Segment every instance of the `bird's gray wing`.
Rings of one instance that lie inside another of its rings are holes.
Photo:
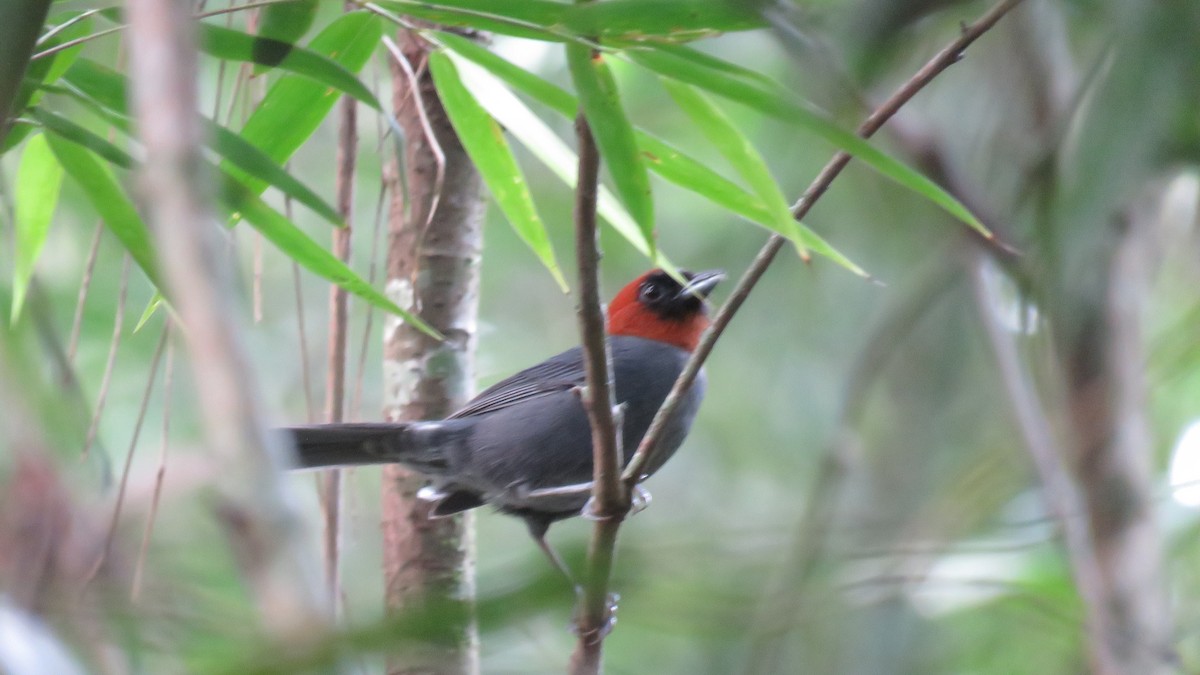
[[[513,375],[483,391],[463,408],[447,418],[453,419],[475,416],[506,408],[516,404],[548,395],[563,392],[584,384],[585,378],[580,349],[576,347]]]

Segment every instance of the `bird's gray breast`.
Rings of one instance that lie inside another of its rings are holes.
[[[565,389],[477,416],[470,439],[456,463],[456,482],[480,491],[486,500],[508,509],[579,510],[587,498],[586,493],[547,500],[527,499],[528,492],[541,489],[586,483],[592,479],[592,449],[590,425],[577,392]],[[616,335],[611,341],[617,402],[624,404],[623,453],[626,463],[636,450],[657,411],[671,389],[690,353],[659,341]],[[681,445],[699,409],[706,383],[702,371],[665,429],[655,461],[648,468],[648,474],[657,470]],[[583,385],[581,352],[577,347],[554,358],[578,363],[578,384]]]

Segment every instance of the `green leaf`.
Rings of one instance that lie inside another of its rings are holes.
[[[237,31],[205,23],[199,23],[200,48],[207,53],[221,59],[252,62],[302,75],[353,97],[378,110],[382,107],[373,94],[350,72],[337,62],[322,54],[284,42],[263,37],[257,37]]]
[[[24,110],[37,104],[41,97],[42,87],[57,81],[76,58],[82,48],[82,44],[41,59],[31,61],[12,105],[13,117],[20,116]],[[57,25],[66,25],[66,27],[39,42],[39,47],[43,49],[51,48],[87,34],[90,30],[92,23],[90,18],[77,19],[80,14],[73,12],[64,15],[52,17],[51,22]],[[0,154],[14,147],[34,129],[29,125],[23,125],[13,129],[0,145]]]
[[[752,222],[767,225],[774,217],[763,201],[728,179],[663,141],[639,130],[637,134],[637,140],[648,167],[670,182],[685,188]]]
[[[48,14],[50,0],[14,1],[0,2],[0,142],[3,142],[9,128],[8,120],[11,114],[20,111],[15,105],[20,98],[20,90],[36,41]]]
[[[336,209],[301,181],[257,147],[248,142],[239,135],[210,120],[203,118],[213,149],[231,164],[251,176],[281,190],[282,192],[308,207],[331,223],[340,227],[346,225]]]
[[[376,0],[372,5],[395,14],[422,19],[441,26],[466,28],[518,37],[548,41],[570,40],[573,36],[561,28],[564,12],[570,6],[547,0],[443,0],[436,3],[411,0]]]
[[[616,187],[617,193],[642,230],[652,253],[654,249],[654,209],[647,170],[636,142],[632,126],[621,107],[615,80],[602,55],[593,53],[589,48],[578,44],[567,44],[568,64],[587,120],[597,145]]]
[[[595,35],[606,39],[637,40],[646,38],[684,40],[721,33],[761,28],[767,25],[758,12],[746,3],[708,0],[607,0],[603,2],[589,2],[569,6],[564,12],[563,23],[576,35]]]
[[[49,131],[65,139],[89,149],[115,165],[127,169],[132,169],[136,163],[126,152],[107,140],[71,120],[56,113],[38,107],[33,111],[32,117],[40,123]]]
[[[326,248],[313,240],[283,215],[268,205],[254,192],[228,173],[223,172],[219,175],[223,201],[231,211],[229,219],[243,218],[288,257],[314,273],[338,285],[347,291],[384,310],[395,314],[431,337],[441,339],[441,335],[418,317],[399,307],[358,275]]]
[[[420,18],[445,26],[463,27],[546,41],[572,41],[596,38],[621,41],[654,40],[685,40],[717,33],[765,27],[766,23],[755,11],[732,2],[716,2],[712,0],[611,0],[573,5],[543,0],[379,0],[371,4],[398,14]]]
[[[149,231],[129,198],[107,165],[92,150],[60,137],[50,135],[47,139],[51,149],[66,172],[82,189],[108,228],[118,239],[155,286],[163,289],[157,269],[156,258]]]
[[[760,200],[700,162],[644,131],[636,129],[635,137],[647,167],[672,182],[696,193],[733,212],[754,222],[765,224],[773,218]],[[434,39],[461,57],[479,65],[506,83],[567,118],[572,118],[578,110],[578,100],[567,91],[513,64],[470,40],[448,33],[437,33]],[[524,144],[557,173],[557,169],[544,156],[549,150],[548,140],[527,141],[522,138]],[[498,119],[499,111],[492,105],[504,92],[496,87],[485,96],[476,91],[476,98]],[[622,232],[634,245],[648,255],[648,250],[640,233],[634,237]],[[521,138],[521,126],[501,120],[508,130]],[[602,216],[605,203],[602,191],[600,203]],[[608,219],[619,231],[618,219]],[[469,87],[479,78],[470,78]],[[568,183],[574,187],[574,177]]]
[[[883,175],[933,202],[989,239],[994,236],[965,206],[931,180],[883,152],[855,134],[842,128],[822,114],[811,110],[786,96],[723,70],[711,68],[677,54],[653,48],[630,50],[624,53],[635,62],[658,73],[704,89],[811,132],[853,155]]]
[[[770,214],[768,226],[792,240],[801,252],[803,258],[807,256],[788,203],[771,174],[765,161],[749,140],[728,117],[707,98],[690,86],[675,80],[662,78],[662,83],[680,108],[687,114],[708,139],[729,162],[764,203]]]
[[[471,40],[449,32],[437,32],[432,35],[434,40],[461,56],[474,62],[491,72],[501,79],[567,118],[573,118],[578,111],[579,106],[577,98],[569,92],[518,66],[495,54],[486,48]]]
[[[870,277],[865,271],[831,246],[809,228],[796,222],[785,197],[772,176],[765,161],[741,131],[725,114],[703,95],[687,84],[665,78],[663,82],[671,96],[765,203],[773,217],[771,222],[763,224],[791,240],[807,261],[807,249],[811,249],[860,276]]]
[[[271,4],[261,10],[261,19],[257,32],[257,36],[292,45],[296,44],[311,27],[315,19],[319,4],[318,0],[295,0],[297,1]],[[254,62],[259,63],[271,57],[271,46],[264,42],[262,48],[265,53],[257,53],[260,48],[256,43]],[[267,69],[259,64],[255,69],[255,74],[260,74]]]
[[[51,151],[44,135],[39,134],[30,138],[25,144],[15,178],[15,249],[13,294],[10,317],[13,322],[19,317],[34,267],[45,243],[57,204],[64,170]]]
[[[275,162],[282,164],[308,139],[326,117],[339,96],[337,92],[308,78],[286,73],[270,89],[247,121],[241,132],[243,138],[260,149]],[[363,12],[353,12],[338,17],[313,39],[308,48],[312,51],[329,57],[351,72],[360,70],[372,54],[382,35],[382,25],[377,16]],[[266,188],[266,182],[232,166],[227,162],[223,166],[259,194]]]
[[[454,65],[443,52],[435,52],[430,55],[429,66],[442,103],[459,138],[502,211],[522,239],[538,257],[565,293],[568,287],[556,260],[553,248],[544,224],[538,214],[524,177],[499,126],[464,86]]]
[[[280,190],[308,207],[334,225],[345,225],[336,209],[256,146],[245,141],[242,137],[205,117],[201,116],[212,149],[246,174]],[[68,73],[67,80],[81,95],[80,100],[96,110],[109,122],[128,134],[131,125],[125,115],[125,79],[113,70],[84,59]],[[70,138],[90,147],[119,165],[128,167],[132,161],[121,150],[115,150],[125,157],[110,156],[114,146],[97,137],[88,143],[77,137]],[[38,116],[48,128],[52,124]],[[98,139],[102,145],[94,143]]]
[[[144,327],[157,311],[159,307],[165,305],[165,297],[158,291],[156,291],[144,309],[132,333],[138,333]]]
[[[577,184],[578,157],[556,133],[494,76],[477,65],[454,54],[452,58],[458,67],[462,81],[474,98],[501,126],[505,131],[514,137],[571,189]],[[636,222],[607,187],[600,185],[597,206],[598,215],[607,222],[638,251],[647,257],[651,255],[649,246]],[[665,269],[675,269],[674,265],[658,251],[657,257],[651,258],[656,265]]]

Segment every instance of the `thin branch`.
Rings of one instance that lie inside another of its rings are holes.
[[[446,166],[445,154],[430,123],[420,91],[418,75],[403,53],[390,37],[384,36],[382,40],[385,46],[405,75],[409,84],[409,90],[414,98],[414,107],[416,111],[431,152],[436,159],[436,171],[431,199],[423,226],[428,226],[436,213],[444,187]]]
[[[149,373],[120,478],[114,505],[104,545],[89,575],[89,580],[97,574],[110,554],[123,507],[133,459],[145,419],[163,351],[168,340],[169,332],[165,327],[152,358]]]
[[[336,163],[336,189],[338,210],[344,225],[333,231],[333,253],[343,262],[348,263],[350,258],[353,212],[354,181],[358,143],[357,132],[356,101],[344,95],[339,104],[339,130]],[[325,414],[327,423],[339,423],[344,420],[346,363],[348,334],[348,293],[340,286],[335,284],[330,287],[330,310]],[[326,565],[326,584],[336,612],[342,597],[339,575],[343,472],[336,468],[323,471],[322,507],[324,523],[323,551]]]
[[[655,417],[623,476],[628,485],[633,485],[644,479],[643,471],[655,454],[668,421],[675,413],[718,339],[787,240],[779,235],[772,235],[743,275],[726,302],[717,313]],[[959,36],[940,51],[883,103],[858,127],[857,132],[863,138],[870,137],[918,92],[942,72],[961,59],[965,49],[990,29],[1007,13],[1024,0],[1002,0],[973,23],[963,27]],[[836,153],[792,207],[793,216],[800,221],[850,161],[851,155],[843,151]]]
[[[596,209],[600,156],[586,118],[581,111],[575,121],[578,143],[578,170],[575,204],[575,242],[579,279],[577,312],[587,383],[581,396],[590,423],[593,453],[593,475],[592,498],[585,510],[596,522],[589,548],[588,571],[583,590],[582,604],[576,620],[577,644],[571,659],[570,673],[599,673],[602,641],[611,625],[612,602],[609,598],[608,589],[619,525],[630,509],[629,495],[620,480],[622,457],[619,429],[621,416],[615,405],[611,357],[604,326],[604,312],[599,289],[599,252]]]
[[[308,355],[309,355],[302,285],[302,277],[299,263],[294,260],[292,262],[293,282],[293,287],[296,304],[301,374],[307,424],[315,423],[315,409],[312,392],[311,372]],[[284,199],[285,218],[293,222],[292,202],[291,197],[285,194]]]
[[[1042,495],[1062,534],[1075,583],[1084,605],[1093,672],[1107,675],[1121,672],[1107,643],[1110,630],[1107,607],[1104,602],[1104,578],[1094,554],[1094,544],[1087,520],[1070,517],[1075,513],[1086,512],[1086,508],[1066,465],[1063,452],[1057,445],[1051,421],[1045,416],[1040,397],[1030,375],[1023,366],[1012,337],[1000,323],[993,308],[984,277],[984,254],[974,250],[968,263],[976,307],[1018,427],[1042,485]]]
[[[81,327],[87,299],[97,259],[104,228],[103,222],[97,222],[81,281],[77,299],[76,308],[68,341],[67,356],[68,360],[73,362],[76,355],[81,332]]]
[[[127,301],[128,281],[131,259],[129,255],[125,254],[120,280],[120,287],[114,322],[114,327],[104,372],[102,378],[93,415],[82,450],[82,456],[86,458],[92,445],[95,441],[106,400],[111,378],[124,329],[124,320]]]
[[[152,497],[132,581],[131,601],[136,603],[140,596],[143,585],[144,566],[147,558],[150,540],[157,517],[165,480],[171,416],[171,398],[174,369],[174,344],[168,340],[161,397],[163,409],[159,457]],[[170,318],[164,333],[165,340],[170,329]]]

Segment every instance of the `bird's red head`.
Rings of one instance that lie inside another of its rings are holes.
[[[695,349],[703,332],[709,325],[705,307],[705,298],[724,276],[723,271],[715,270],[695,273],[681,272],[688,284],[682,285],[663,270],[652,270],[627,285],[615,296],[608,309],[608,334],[613,335],[625,335],[657,340],[691,351]]]

